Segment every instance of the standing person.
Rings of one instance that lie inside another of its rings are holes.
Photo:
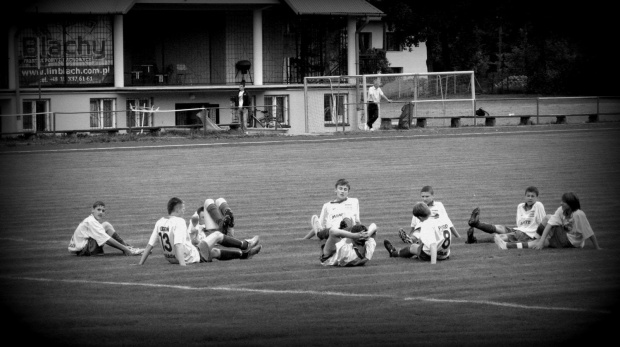
[[[475,228],[490,234],[500,234],[500,238],[505,241],[518,242],[527,242],[535,240],[540,236],[536,229],[541,228],[541,224],[545,218],[546,214],[543,204],[538,199],[539,191],[535,186],[526,187],[525,194],[525,202],[518,204],[516,216],[516,227],[507,227],[503,225],[494,225],[480,222],[479,217],[480,209],[477,207],[473,210],[468,223],[470,227],[467,232],[467,239],[466,243],[470,244],[478,242],[473,234]]]
[[[368,113],[368,117],[366,125],[370,131],[374,131],[373,124],[379,117],[379,104],[382,98],[391,103],[392,101],[385,96],[379,85],[379,79],[375,79],[373,86],[370,87],[368,91]]]
[[[600,250],[601,248],[595,235],[585,214],[581,209],[579,198],[573,192],[569,192],[562,195],[561,200],[561,206],[547,220],[543,220],[544,229],[538,228],[541,235],[539,239],[527,242],[505,242],[497,233],[495,236],[495,242],[501,249],[516,248],[520,249],[524,248],[541,249],[546,247],[553,248],[584,248],[586,240],[590,240],[595,249]]]
[[[449,230],[456,238],[460,238],[460,235],[449,218],[443,203],[434,200],[434,189],[430,186],[423,186],[420,192],[421,197],[423,201],[430,209],[430,218],[437,220],[439,225]],[[421,220],[414,215],[413,215],[411,223],[411,228],[408,234],[401,228],[398,232],[402,242],[411,244],[415,243],[419,236]]]
[[[241,130],[245,133],[247,129],[246,126],[247,118],[243,117],[248,115],[251,104],[250,96],[245,89],[245,80],[242,80],[239,86],[239,89],[236,95],[233,97],[236,110],[237,116],[240,122]]]
[[[393,246],[389,240],[384,240],[384,245],[389,253],[390,257],[396,257],[411,258],[416,255],[419,260],[426,261],[430,261],[433,265],[438,260],[444,260],[449,259],[450,254],[451,236],[450,230],[444,225],[440,225],[439,220],[432,218],[431,210],[424,202],[418,202],[413,207],[412,212],[415,217],[420,220],[419,224],[420,228],[419,237],[416,243],[404,247],[398,250]]]
[[[257,235],[250,240],[241,241],[216,231],[210,234],[204,239],[197,240],[197,247],[193,244],[184,219],[182,217],[185,211],[185,205],[181,199],[174,197],[169,200],[167,206],[168,216],[160,218],[156,223],[146,248],[138,265],[144,265],[158,238],[162,247],[165,257],[170,263],[185,266],[192,263],[211,262],[213,258],[221,260],[242,259],[248,259],[259,252],[263,246],[258,245],[259,240]],[[238,250],[221,250],[213,247],[218,244],[228,247],[238,248]]]
[[[92,206],[91,215],[82,221],[75,230],[68,247],[69,253],[80,256],[104,255],[103,245],[107,244],[122,251],[127,256],[140,254],[145,250],[133,247],[123,240],[110,223],[103,220],[106,209],[104,202],[100,201],[96,201]]]
[[[334,225],[337,229],[346,217],[352,222],[349,228],[357,224],[361,224],[358,199],[348,197],[350,190],[350,183],[345,179],[339,179],[335,184],[335,199],[324,204],[321,211],[320,216],[314,215],[311,218],[311,230],[303,239],[310,239],[315,236],[322,240],[326,240],[329,235],[329,231]]]

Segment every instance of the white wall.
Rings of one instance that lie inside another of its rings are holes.
[[[417,47],[412,47],[411,52],[407,47],[401,51],[386,51],[386,57],[390,63],[390,67],[399,67],[403,69],[402,73],[427,73],[428,71],[426,64],[427,56],[427,49],[425,43],[423,42]],[[371,21],[360,32],[370,32],[372,35],[372,48],[384,49],[384,37],[383,33],[384,27],[383,23],[379,21]]]

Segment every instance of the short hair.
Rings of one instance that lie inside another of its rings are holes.
[[[429,217],[431,213],[430,209],[425,203],[421,202],[417,202],[413,207],[412,211],[413,215],[417,218],[424,218]]]
[[[526,188],[525,193],[526,195],[529,192],[535,193],[537,197],[538,195],[539,197],[539,191],[537,187],[533,186],[530,186]]]
[[[204,205],[202,206],[201,206],[197,209],[196,213],[199,215],[200,213],[205,211]]]
[[[168,214],[171,214],[174,210],[178,204],[182,204],[183,202],[182,200],[176,197],[172,197],[168,202],[167,206]]]
[[[572,211],[576,211],[580,209],[580,203],[579,199],[575,193],[572,192],[568,192],[563,194],[561,200],[569,206]]]
[[[346,179],[342,178],[343,179],[340,179],[336,182],[335,187],[342,186],[347,186],[347,187],[350,191],[350,185],[348,181]]]
[[[105,203],[103,201],[99,201],[99,200],[94,202],[92,207],[94,210],[97,206],[101,206],[105,207]]]
[[[420,192],[422,193],[423,192],[428,192],[432,195],[434,195],[434,192],[432,187],[430,186],[426,186],[422,187],[422,188]]]

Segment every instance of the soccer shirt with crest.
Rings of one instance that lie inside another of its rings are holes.
[[[520,203],[517,208],[516,221],[516,225],[515,229],[526,233],[529,237],[533,238],[537,238],[539,237],[536,231],[539,225],[542,221],[546,214],[543,204],[538,201],[533,204],[531,209],[528,211],[525,210],[525,203]]]
[[[332,201],[324,204],[319,217],[320,225],[324,228],[339,227],[342,220],[348,217],[356,224],[361,223],[360,219],[359,202],[357,198],[348,198],[340,202]]]
[[[148,244],[154,246],[158,238],[161,245],[166,259],[173,264],[180,264],[175,256],[174,245],[181,244],[184,258],[186,264],[200,262],[200,254],[198,250],[191,242],[190,236],[184,219],[176,216],[172,216],[168,217],[163,217],[157,221],[150,238]]]
[[[429,209],[430,209],[431,213],[429,218],[437,220],[440,226],[444,227],[449,229],[453,227],[453,224],[448,216],[445,208],[442,203],[437,201],[433,201],[432,204],[428,205]],[[413,216],[411,226],[414,230],[418,228],[421,222],[417,217]]]

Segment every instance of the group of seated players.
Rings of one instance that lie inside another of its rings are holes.
[[[141,255],[140,265],[144,264],[158,239],[165,257],[170,263],[182,265],[217,260],[250,259],[262,249],[258,236],[244,240],[234,238],[234,215],[225,198],[206,199],[204,203],[193,215],[188,225],[184,219],[185,203],[177,197],[168,200],[168,215],[158,220],[145,249],[134,247],[123,240],[110,223],[104,220],[105,204],[100,201],[95,202],[90,215],[79,224],[72,237],[68,248],[70,253],[80,256],[104,255],[103,246],[107,245],[119,249],[126,255]],[[538,200],[539,192],[536,187],[531,186],[525,189],[525,201],[517,205],[516,226],[495,225],[480,222],[480,209],[476,207],[469,218],[466,244],[478,243],[474,233],[475,229],[494,235],[494,241],[501,249],[546,248],[583,248],[586,240],[590,240],[596,250],[600,247],[577,196],[572,191],[562,195],[560,205],[553,215],[546,215],[543,204]],[[376,247],[377,226],[374,222],[366,226],[360,221],[359,200],[348,196],[351,188],[348,180],[340,179],[335,184],[335,199],[324,204],[320,214],[311,216],[311,229],[302,239],[310,239],[317,237],[320,241],[320,263],[325,266],[364,266],[372,257]],[[439,260],[449,259],[452,237],[460,238],[442,203],[434,200],[433,187],[426,186],[421,189],[422,201],[413,204],[411,230],[398,229],[398,236],[405,245],[398,249],[388,239],[383,240],[390,257],[414,258],[434,264]]]

